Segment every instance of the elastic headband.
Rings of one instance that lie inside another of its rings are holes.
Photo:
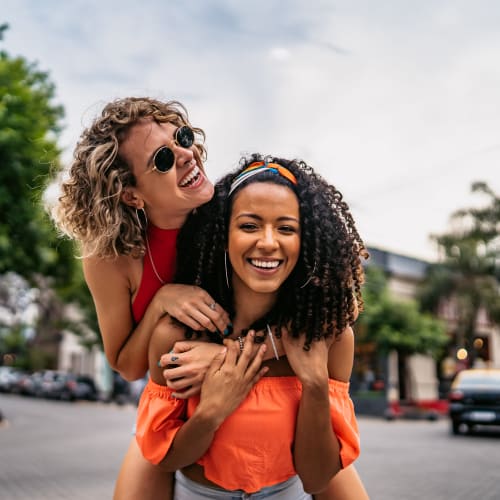
[[[277,174],[286,179],[294,185],[297,185],[297,180],[293,173],[286,168],[276,163],[268,163],[263,161],[259,161],[251,164],[236,177],[231,185],[228,195],[228,197],[245,181],[251,177],[260,173],[269,171]]]

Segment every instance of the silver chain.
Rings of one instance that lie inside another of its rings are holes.
[[[147,231],[146,232],[146,239],[145,237],[147,251],[152,267],[153,270],[156,276],[162,285],[165,285],[166,283],[160,276],[157,270],[153,260],[152,254],[150,248],[148,236]]]
[[[266,324],[266,329],[267,327],[268,334],[274,353],[276,359],[279,360],[279,357],[277,349],[274,338],[274,336],[270,327],[269,324]]]

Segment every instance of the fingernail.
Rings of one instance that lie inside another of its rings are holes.
[[[172,356],[171,359],[172,362],[174,362],[178,360],[179,358],[176,356]]]
[[[227,326],[223,333],[224,336],[227,336],[231,334],[233,330],[233,325],[230,321]]]

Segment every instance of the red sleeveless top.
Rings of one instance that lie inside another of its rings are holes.
[[[154,268],[165,283],[169,283],[173,280],[175,268],[176,252],[176,240],[180,229],[161,229],[150,224],[148,224],[147,235],[149,245],[146,246],[146,253],[143,259],[143,272],[138,292],[132,304],[132,312],[135,322],[138,323],[142,318],[151,300],[162,284],[156,275]],[[152,260],[155,264],[153,269]]]

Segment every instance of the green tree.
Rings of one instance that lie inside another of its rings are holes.
[[[30,285],[39,289],[39,317],[28,355],[41,351],[36,364],[50,364],[50,360],[43,351],[43,346],[49,344],[51,339],[57,339],[63,328],[68,328],[77,333],[89,330],[79,323],[70,325],[65,315],[65,303],[78,302],[86,315],[86,324],[97,331],[97,323],[89,294],[78,263],[75,259],[75,250],[72,242],[60,238],[43,207],[42,197],[53,172],[60,170],[60,152],[57,145],[64,113],[63,107],[55,103],[55,86],[50,80],[48,73],[38,69],[37,64],[28,62],[24,57],[13,57],[4,50],[0,51],[0,281],[7,273],[14,273],[27,279]],[[27,340],[17,330],[1,332],[3,345],[2,350],[10,349],[14,351],[13,343]],[[0,43],[9,27],[3,23],[0,27]],[[23,350],[20,344],[15,348]]]
[[[383,271],[375,266],[368,266],[366,270],[366,282],[363,292],[365,304],[365,309],[361,315],[357,332],[358,342],[375,343],[378,351],[387,352],[394,350],[403,355],[409,355],[419,353],[431,355],[435,358],[439,357],[442,349],[449,341],[445,331],[444,325],[429,314],[420,312],[417,301],[398,301],[391,297],[387,285],[387,280]]]
[[[440,248],[442,257],[440,262],[430,267],[426,281],[420,293],[420,300],[424,309],[437,313],[444,301],[453,304],[456,315],[456,337],[457,347],[465,347],[470,355],[469,361],[472,363],[476,354],[473,345],[476,334],[476,325],[478,314],[481,309],[487,312],[490,320],[496,323],[500,322],[500,298],[499,289],[500,267],[500,198],[484,183],[477,182],[472,185],[472,193],[482,194],[486,201],[482,206],[462,209],[455,212],[451,218],[452,230],[447,233],[432,236]]]
[[[63,107],[54,103],[55,88],[47,73],[39,70],[36,64],[27,62],[23,57],[12,57],[4,50],[0,50],[0,274],[11,270],[29,279],[35,273],[53,276],[59,286],[71,282],[74,270],[73,248],[70,242],[59,240],[42,207],[40,201],[51,171],[58,166],[60,152],[57,147],[57,139],[60,132],[60,121],[63,116]],[[4,24],[0,28],[0,41],[8,26]]]

